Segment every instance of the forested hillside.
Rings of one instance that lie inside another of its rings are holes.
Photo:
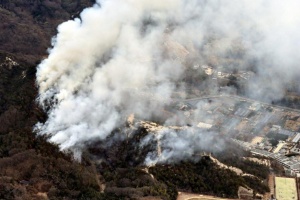
[[[6,52],[12,53],[19,58],[23,59],[32,64],[40,61],[42,57],[47,55],[47,48],[50,47],[51,42],[51,38],[55,35],[57,26],[61,23],[78,15],[85,8],[93,4],[94,0],[74,0],[76,1],[67,0],[0,0],[0,50]]]

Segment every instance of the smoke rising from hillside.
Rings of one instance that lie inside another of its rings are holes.
[[[151,120],[153,116],[161,111],[165,105],[170,102],[172,93],[178,89],[186,86],[185,79],[186,73],[196,65],[206,65],[225,70],[244,70],[255,67],[256,74],[247,84],[245,89],[249,96],[268,101],[277,100],[284,95],[285,85],[291,81],[299,78],[299,61],[300,57],[297,50],[300,42],[300,13],[296,10],[300,7],[300,2],[296,0],[281,1],[277,0],[254,1],[238,0],[223,1],[217,0],[167,0],[163,1],[153,0],[98,0],[94,6],[83,11],[78,19],[71,20],[61,24],[58,28],[58,34],[53,40],[52,47],[49,51],[49,56],[38,66],[37,77],[37,82],[39,89],[38,102],[48,111],[48,120],[43,124],[37,124],[35,128],[39,134],[50,136],[50,141],[58,144],[62,150],[72,150],[76,152],[89,141],[105,139],[112,131],[125,121],[127,116],[133,113],[142,118]],[[189,137],[179,138],[188,141]],[[203,141],[207,140],[203,134]]]
[[[196,155],[204,151],[218,153],[225,149],[225,143],[224,139],[219,137],[215,132],[204,130],[200,130],[196,128],[191,128],[179,131],[169,130],[168,129],[160,131],[155,134],[150,134],[140,143],[141,147],[154,141],[158,141],[158,151],[154,152],[149,152],[145,159],[145,164],[148,166],[152,166],[158,163],[175,163],[180,161],[184,159],[188,159],[190,158],[195,159]]]

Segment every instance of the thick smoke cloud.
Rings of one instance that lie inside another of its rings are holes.
[[[39,134],[50,136],[50,141],[58,144],[62,150],[71,150],[76,152],[89,141],[105,139],[112,131],[123,123],[130,114],[134,113],[141,118],[149,120],[158,113],[172,100],[171,96],[173,92],[186,88],[186,73],[191,69],[196,70],[195,66],[201,66],[205,65],[224,70],[246,70],[254,68],[256,74],[247,83],[245,89],[249,96],[266,101],[277,100],[283,96],[286,85],[292,81],[299,80],[299,62],[300,57],[297,51],[300,43],[300,14],[298,10],[300,4],[298,0],[281,1],[277,0],[260,0],[256,1],[236,0],[225,1],[217,0],[100,0],[91,8],[85,9],[78,18],[61,24],[58,28],[58,34],[53,40],[52,47],[49,51],[49,56],[38,66],[37,77],[37,82],[39,89],[38,102],[48,111],[48,120],[43,124],[37,124],[35,128]],[[170,134],[170,138],[164,133],[166,147],[169,141],[175,144],[173,140],[188,144],[191,137],[180,137]],[[206,134],[201,134],[200,140],[206,141]]]
[[[221,138],[214,132],[209,131],[205,130],[200,130],[196,128],[188,128],[188,129],[177,131],[165,129],[160,131],[155,134],[150,134],[141,142],[140,146],[142,147],[156,140],[158,148],[156,152],[149,152],[145,159],[145,165],[150,166],[160,163],[172,163],[180,161],[184,159],[199,159],[199,153],[204,151],[210,152],[217,153],[225,149],[225,140]]]

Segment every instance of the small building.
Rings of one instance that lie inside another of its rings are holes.
[[[300,145],[298,144],[296,144],[291,150],[290,148],[290,153],[300,154]]]
[[[289,136],[290,137],[295,135],[295,133],[284,129],[280,129],[278,132],[279,134]]]
[[[300,139],[300,133],[297,133],[292,140],[293,143],[297,143]]]
[[[274,150],[273,152],[276,153],[278,153],[286,143],[283,141],[279,141],[278,145],[277,146]]]

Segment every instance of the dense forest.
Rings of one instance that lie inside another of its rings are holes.
[[[31,64],[38,63],[43,57],[47,55],[47,50],[51,44],[51,39],[56,33],[56,29],[59,24],[71,18],[78,17],[80,12],[85,8],[92,5],[95,1],[93,0],[48,0],[1,0],[0,3],[0,44],[1,42],[0,51],[11,53],[21,59],[22,59]]]
[[[157,164],[151,167],[144,167],[143,161],[148,152],[155,150],[157,143],[150,144],[142,148],[137,148],[135,144],[148,134],[144,128],[139,128],[131,135],[133,136],[123,140],[113,142],[115,143],[107,148],[107,144],[110,144],[110,139],[93,144],[93,148],[89,148],[89,153],[93,155],[94,159],[102,161],[96,164],[98,171],[102,174],[103,178],[106,182],[106,192],[112,192],[121,196],[128,196],[139,199],[145,196],[159,197],[165,199],[177,199],[178,191],[182,191],[212,195],[230,198],[237,198],[238,194],[237,192],[239,187],[252,188],[254,191],[254,196],[258,193],[263,194],[269,191],[267,184],[267,180],[269,172],[269,167],[247,160],[241,158],[250,155],[235,145],[231,145],[221,153],[214,155],[228,165],[240,168],[246,173],[251,174],[251,176],[241,176],[228,169],[221,168],[215,163],[205,154],[196,154],[190,158],[177,163],[169,164]],[[121,134],[116,132],[115,134]]]
[[[262,183],[260,179],[247,176],[239,176],[235,173],[228,169],[221,169],[212,162],[208,157],[204,157],[199,161],[195,163],[191,162],[182,162],[178,164],[172,165],[165,165],[157,166],[150,168],[150,172],[154,174],[157,179],[160,180],[170,187],[170,193],[177,190],[211,195],[215,195],[221,197],[234,198],[238,198],[237,193],[239,186],[249,187],[253,189],[257,194],[257,192],[262,194],[269,191],[268,186]]]

